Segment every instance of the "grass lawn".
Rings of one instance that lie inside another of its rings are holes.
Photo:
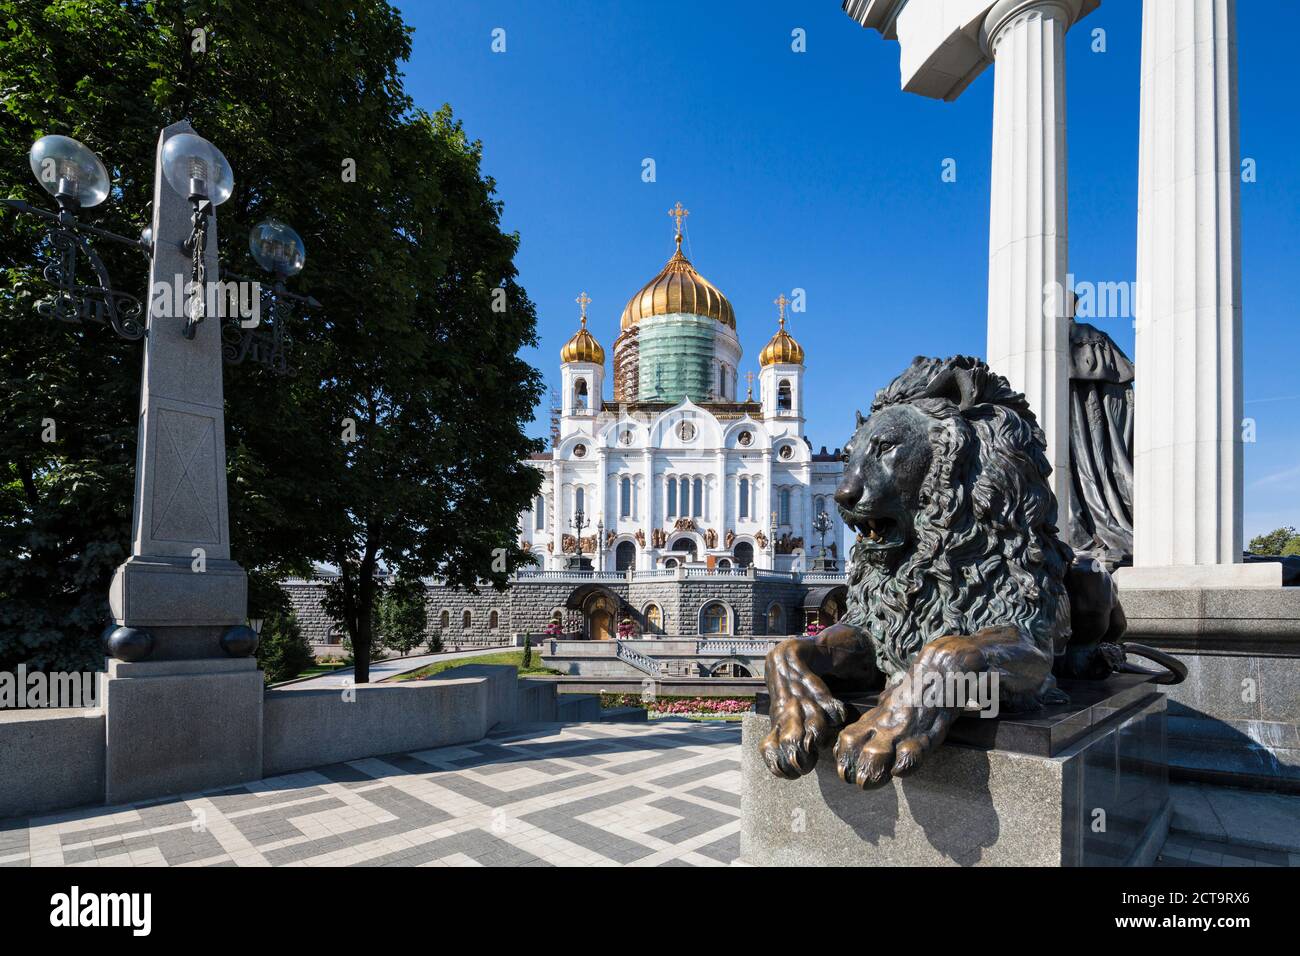
[[[349,665],[345,665],[340,662],[335,662],[331,663],[325,663],[315,664],[304,669],[294,679],[319,676],[331,673]]]
[[[445,671],[469,665],[486,664],[502,664],[515,666],[520,676],[541,675],[557,675],[562,672],[542,666],[540,653],[534,648],[532,656],[532,665],[527,668],[522,667],[523,650],[505,652],[468,658],[446,660],[433,663],[415,671],[393,677],[393,681],[417,680],[426,678]]]

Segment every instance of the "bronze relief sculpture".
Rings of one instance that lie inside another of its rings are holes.
[[[1076,565],[1072,550],[1058,538],[1056,501],[1051,489],[1043,434],[1024,397],[977,358],[918,359],[877,395],[868,418],[861,417],[845,453],[846,468],[835,498],[845,522],[858,533],[848,567],[847,607],[843,618],[812,639],[788,639],[769,652],[767,666],[771,727],[760,748],[771,772],[792,779],[813,770],[822,747],[832,746],[838,774],[845,781],[868,789],[915,770],[944,740],[954,720],[975,700],[917,694],[921,687],[972,688],[979,674],[996,690],[1000,712],[1021,711],[1064,700],[1055,676],[1101,678],[1123,666],[1124,649],[1114,645],[1126,627],[1110,576],[1092,563]],[[848,710],[833,692],[881,689],[876,706],[847,727]],[[1156,654],[1175,682],[1179,665]],[[1148,649],[1128,644],[1128,651],[1152,657]]]

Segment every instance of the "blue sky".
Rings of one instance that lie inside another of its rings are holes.
[[[431,110],[449,102],[471,136],[484,142],[484,170],[497,180],[506,228],[519,231],[521,280],[539,309],[541,347],[527,358],[558,384],[558,349],[577,327],[576,295],[588,291],[592,331],[610,351],[623,305],[673,252],[668,208],[679,199],[689,208],[687,252],[698,269],[733,300],[747,371],[776,327],[774,297],[805,288],[808,308],[789,327],[807,351],[806,403],[813,446],[843,444],[854,413],[916,354],[984,353],[992,77],[988,70],[953,104],[900,92],[897,46],[854,24],[835,2],[595,2],[423,0],[398,4],[416,31],[406,86],[418,105]],[[1246,536],[1300,521],[1300,326],[1288,281],[1300,263],[1297,107],[1281,65],[1293,61],[1288,0],[1253,0],[1238,5],[1241,154],[1257,161],[1258,180],[1242,187],[1246,415],[1255,419],[1257,440],[1245,447]],[[1134,279],[1140,10],[1139,0],[1107,0],[1067,36],[1070,268],[1079,281],[1114,282]],[[1131,321],[1098,321],[1132,355]],[[1091,30],[1106,30],[1106,53],[1093,53]],[[807,52],[790,49],[793,29],[806,30]],[[656,182],[642,182],[642,161],[655,159]],[[941,181],[942,162],[956,160],[956,182]],[[505,30],[506,52],[491,51],[496,28]],[[546,434],[546,409],[540,409],[533,434]]]

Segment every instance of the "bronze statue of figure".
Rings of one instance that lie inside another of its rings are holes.
[[[1090,552],[1111,566],[1131,562],[1133,545],[1132,500],[1133,469],[1134,371],[1132,362],[1106,333],[1091,324],[1070,321],[1071,364],[1070,369],[1070,455],[1072,486],[1069,543],[1078,550]]]
[[[767,666],[771,727],[760,748],[773,773],[793,779],[814,769],[820,748],[832,744],[839,777],[866,789],[915,770],[944,740],[953,722],[974,700],[916,694],[918,687],[973,688],[976,675],[996,675],[999,710],[1006,713],[1064,701],[1054,676],[1102,678],[1123,664],[1123,650],[1114,645],[1126,627],[1110,576],[1095,563],[1073,564],[1073,551],[1057,537],[1057,510],[1042,432],[1025,399],[978,358],[918,359],[875,397],[869,418],[861,417],[845,452],[846,470],[834,497],[847,524],[858,532],[848,568],[847,608],[844,617],[812,639],[787,639],[769,652]],[[848,712],[835,691],[882,689],[876,706],[847,727]]]

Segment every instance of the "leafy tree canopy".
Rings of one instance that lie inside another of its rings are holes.
[[[1300,535],[1295,527],[1288,526],[1276,529],[1266,534],[1255,537],[1249,543],[1248,550],[1258,555],[1300,555]]]
[[[248,229],[271,214],[291,223],[307,243],[307,265],[292,287],[324,304],[294,322],[296,378],[278,379],[256,365],[227,368],[225,387],[232,551],[251,576],[255,615],[280,607],[272,582],[287,573],[309,573],[315,560],[341,569],[333,605],[357,648],[359,679],[364,681],[380,570],[499,584],[520,560],[514,523],[540,480],[522,461],[537,446],[522,433],[540,392],[540,377],[517,353],[535,340],[535,314],[513,268],[519,238],[502,232],[493,181],[480,173],[480,152],[446,107],[432,115],[414,109],[402,86],[400,65],[410,54],[410,32],[395,9],[377,0],[337,4],[270,4],[253,0],[53,0],[0,0],[1,194],[49,205],[24,162],[31,141],[49,132],[74,136],[101,155],[114,181],[110,199],[84,216],[96,225],[130,236],[147,224],[158,130],[184,117],[224,151],[235,173],[236,192],[217,212],[222,265],[245,276],[259,274],[247,251]],[[67,325],[38,318],[40,222],[0,212],[0,640],[0,666],[77,667],[95,659],[112,570],[128,555],[142,348],[101,327]],[[117,286],[145,299],[146,266],[138,253],[109,243],[96,243]]]

